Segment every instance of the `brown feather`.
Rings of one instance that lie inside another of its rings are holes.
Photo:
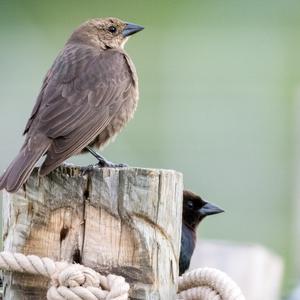
[[[27,140],[16,158],[12,162],[4,173],[0,178],[0,189],[6,188],[5,189],[10,192],[14,192],[18,190],[21,186],[28,178],[34,167],[36,163],[39,159],[47,150],[52,142],[45,136],[40,134],[38,134],[33,138],[29,141]]]
[[[103,146],[124,127],[127,122],[132,116],[137,106],[138,94],[138,83],[135,69],[130,59],[121,47],[123,43],[122,31],[127,24],[117,19],[110,18],[91,20],[81,25],[73,34],[52,65],[45,78],[38,98],[24,131],[27,136],[25,143],[18,156],[12,163],[6,172],[0,179],[0,187],[12,191],[17,190],[28,177],[36,161],[45,153],[46,158],[40,169],[40,174],[45,175],[55,168],[62,162],[74,154],[81,152],[88,145]],[[104,29],[111,23],[116,24],[119,34],[114,37]],[[39,144],[32,147],[32,141],[37,139],[38,135]]]

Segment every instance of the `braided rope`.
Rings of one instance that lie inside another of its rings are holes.
[[[177,300],[246,300],[242,293],[240,289],[237,285],[228,275],[221,271],[213,268],[200,268],[189,272],[178,278],[178,289]]]
[[[26,256],[20,253],[0,252],[0,269],[8,271],[27,273],[35,275],[41,275],[51,279],[51,285],[47,293],[47,300],[128,300],[129,285],[123,277],[110,274],[106,277],[98,273],[92,269],[78,264],[70,264],[66,262],[56,262],[47,257],[43,258],[33,255]],[[246,300],[237,284],[224,273],[216,269],[210,268],[201,268],[186,273],[178,279],[178,289],[177,300]]]
[[[47,293],[47,300],[54,300],[128,300],[129,285],[123,277],[110,274],[106,277],[87,267],[77,264],[70,264],[66,262],[56,262],[49,258],[43,258],[33,255],[26,256],[20,253],[0,252],[0,269],[4,270],[44,276],[51,279],[51,286]]]

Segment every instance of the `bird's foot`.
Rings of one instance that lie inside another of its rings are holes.
[[[98,161],[97,166],[101,168],[107,167],[108,168],[123,168],[128,167],[128,165],[121,163],[117,164],[107,160],[102,156],[95,151],[89,146],[86,147],[86,148]]]
[[[114,163],[110,161],[103,159],[104,160],[99,160],[97,166],[99,166],[101,168],[125,168],[129,166],[127,164],[119,163]]]

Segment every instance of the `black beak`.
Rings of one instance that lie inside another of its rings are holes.
[[[217,214],[220,213],[224,212],[224,210],[210,203],[207,203],[199,209],[199,213],[204,216]]]
[[[122,33],[124,37],[127,37],[144,29],[145,28],[141,26],[133,23],[126,23],[126,24],[125,28],[124,28]]]

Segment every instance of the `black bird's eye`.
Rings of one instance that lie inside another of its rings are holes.
[[[115,33],[117,30],[118,29],[114,26],[110,26],[109,28],[108,26],[108,30],[112,33]]]
[[[194,205],[192,201],[187,201],[187,204],[189,208],[193,209],[194,207]]]

